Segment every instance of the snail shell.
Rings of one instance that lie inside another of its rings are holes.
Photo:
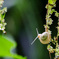
[[[40,41],[42,44],[46,44],[50,43],[51,39],[51,34],[47,32],[45,32],[41,34],[38,34],[38,37]]]

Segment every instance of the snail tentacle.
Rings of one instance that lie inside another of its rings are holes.
[[[31,44],[31,45],[35,42],[38,37],[38,35]]]
[[[39,34],[38,29],[36,27],[37,34]]]

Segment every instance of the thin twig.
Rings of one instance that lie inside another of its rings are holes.
[[[51,53],[49,51],[49,55],[50,59],[51,59]]]

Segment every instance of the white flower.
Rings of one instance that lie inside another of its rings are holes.
[[[3,31],[3,33],[6,33],[6,31]]]
[[[1,31],[1,26],[0,29]]]
[[[51,25],[53,21],[50,17],[48,21],[47,19],[47,23],[50,25]]]
[[[2,5],[4,2],[4,0],[0,0],[0,7],[2,7]]]
[[[5,2],[2,0],[0,0],[0,4],[3,4]]]
[[[6,23],[4,23],[4,26],[8,24]]]
[[[6,27],[2,27],[1,30],[4,30],[5,28]]]
[[[0,28],[2,25],[3,24],[0,24]]]
[[[5,19],[2,19],[4,20],[0,20],[3,22],[5,22]]]
[[[5,6],[4,11],[7,12],[7,8]]]

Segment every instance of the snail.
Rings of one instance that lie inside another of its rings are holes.
[[[37,28],[36,30],[38,35],[31,44],[32,45],[38,37],[39,39],[42,44],[46,44],[50,43],[51,39],[51,34],[48,32],[44,32],[41,34],[39,34]]]

